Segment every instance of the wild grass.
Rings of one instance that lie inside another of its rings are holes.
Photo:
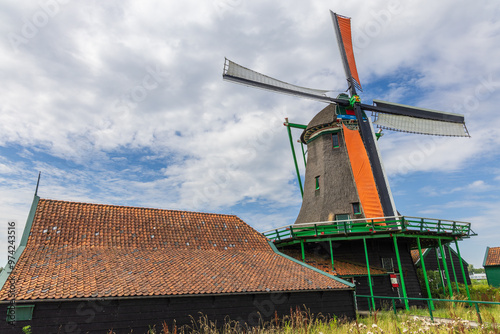
[[[342,333],[365,334],[394,333],[403,334],[440,333],[471,333],[500,334],[500,305],[479,305],[482,323],[480,323],[475,306],[468,303],[453,303],[437,301],[433,311],[434,321],[430,321],[428,309],[412,307],[409,311],[399,310],[396,316],[388,303],[382,310],[377,311],[366,317],[359,316],[354,319],[339,318],[320,314],[314,315],[307,309],[302,310],[296,309],[285,316],[280,317],[276,314],[272,319],[267,321],[261,320],[257,326],[253,326],[226,318],[223,324],[211,321],[207,316],[201,314],[196,318],[191,316],[191,324],[182,326],[169,325],[165,322],[159,327],[154,326],[149,328],[146,334],[185,334],[189,333],[212,334],[230,334],[237,333],[260,334],[288,333],[313,334],[338,334]],[[472,300],[492,301],[500,302],[500,289],[496,289],[484,284],[469,286]],[[459,290],[464,295],[456,296],[455,300],[467,300],[465,293],[465,287],[461,286]],[[111,330],[108,334],[114,334]]]
[[[206,316],[200,315],[198,319],[192,318],[192,324],[180,327],[173,326],[169,327],[164,323],[161,329],[150,328],[147,334],[179,334],[184,333],[225,334],[241,333],[258,334],[272,334],[276,333],[291,334],[325,334],[329,333],[336,334],[344,333],[363,334],[390,333],[408,334],[419,333],[471,333],[500,334],[500,326],[495,322],[481,325],[476,327],[473,322],[457,318],[447,322],[439,320],[432,322],[428,319],[424,319],[403,313],[396,317],[393,313],[388,311],[376,312],[367,317],[358,317],[353,320],[341,319],[334,317],[326,317],[320,314],[315,316],[306,311],[296,310],[289,315],[280,318],[276,317],[268,322],[261,322],[259,326],[253,327],[226,319],[225,323],[221,326],[209,320]]]

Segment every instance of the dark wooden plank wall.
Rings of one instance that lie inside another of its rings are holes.
[[[398,245],[403,273],[408,297],[413,297],[420,298],[423,297],[417,274],[412,258],[408,241],[404,238],[398,238]],[[392,258],[395,272],[399,273],[394,245],[392,238],[387,238],[371,239],[367,239],[367,247],[370,266],[382,268],[382,258]],[[348,240],[342,241],[332,242],[334,258],[358,263],[364,265],[366,262],[363,240]],[[374,295],[398,297],[397,290],[392,288],[389,276],[375,278]],[[322,243],[307,244],[307,251],[317,254],[329,254],[329,245],[326,241]],[[369,288],[367,279],[363,277],[357,277],[356,293],[362,295],[369,295]],[[358,308],[361,310],[366,310],[368,306],[366,300],[362,300],[358,297]],[[411,301],[409,305],[423,305],[422,301]],[[380,306],[380,300],[376,305]]]
[[[185,324],[191,324],[190,314],[197,320],[200,316],[200,312],[219,324],[223,324],[226,317],[253,325],[259,325],[260,314],[267,321],[273,318],[276,312],[280,315],[288,315],[291,309],[308,307],[312,313],[342,317],[355,318],[355,310],[353,294],[353,290],[333,290],[329,291],[293,292],[260,294],[184,297],[107,300],[70,301],[72,300],[46,302],[38,301],[31,303],[35,305],[32,321],[18,321],[15,326],[7,325],[4,317],[0,322],[0,333],[20,333],[22,326],[31,325],[33,333],[105,333],[111,329],[118,333],[146,333],[149,327],[156,326],[157,331],[161,330],[163,321],[167,323],[171,331],[174,320],[178,326]],[[0,313],[6,315],[7,304],[0,304]]]
[[[436,255],[436,249],[429,249],[424,259],[426,268],[426,270],[439,270]],[[464,284],[462,272],[460,266],[460,258],[456,254],[452,252],[453,259],[453,263],[455,270],[458,282]],[[449,256],[449,250],[447,245],[443,247],[446,254],[446,261],[448,268],[450,276],[450,280],[455,283],[452,266],[451,260]],[[471,283],[468,270],[468,264],[462,260],[463,265],[467,280],[467,284],[470,285]],[[443,265],[440,258],[440,265],[442,270],[444,270]],[[417,267],[421,267],[421,263],[418,263]],[[444,279],[446,280],[446,275],[444,275]]]

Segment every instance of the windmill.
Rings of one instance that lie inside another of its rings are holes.
[[[317,114],[303,131],[301,138],[302,143],[308,145],[308,154],[302,207],[295,224],[335,220],[336,219],[394,217],[397,213],[377,147],[375,134],[371,120],[364,112],[371,111],[379,128],[412,133],[447,136],[469,136],[462,115],[414,107],[374,99],[372,105],[361,103],[357,90],[362,90],[354,58],[350,19],[330,11],[346,78],[349,95],[341,94],[335,98],[326,95],[328,90],[311,89],[294,85],[272,78],[239,65],[226,58],[223,75],[223,79],[250,86],[324,102],[329,105]]]

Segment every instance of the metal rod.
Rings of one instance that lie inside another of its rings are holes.
[[[446,295],[446,290],[444,281],[442,271],[440,262],[438,252],[438,248],[434,248],[436,256],[437,266],[438,264],[439,276],[441,281],[441,285],[443,290],[443,295]]]
[[[294,147],[293,142],[293,140],[290,127],[290,123],[288,123],[288,119],[286,118],[285,117],[286,122],[284,124],[287,128],[288,133],[291,147],[293,158],[297,175],[299,187],[300,187],[301,196],[303,197],[303,193],[304,193],[298,165],[297,161]]]
[[[367,269],[368,277],[368,281],[370,292],[371,300],[373,307],[374,311],[376,309],[375,305],[375,301],[373,297],[373,289],[372,285],[370,269],[369,262],[368,253],[367,249],[366,238],[363,238],[363,239],[365,254]],[[368,302],[370,305],[369,301]]]
[[[307,125],[298,124],[294,123],[289,123],[287,122],[290,127],[302,129],[306,129],[307,127]]]
[[[407,296],[404,279],[404,274],[403,272],[399,254],[399,249],[398,247],[396,235],[393,235],[393,239],[396,256],[401,283],[401,285],[403,293],[403,298],[407,298]],[[404,299],[406,309],[409,310],[409,305],[408,300]]]
[[[304,149],[304,145],[303,145],[302,141],[300,141],[302,152],[304,163],[305,168],[307,166],[306,157]]]
[[[467,279],[463,264],[463,263],[458,245],[458,241],[456,240],[455,240],[455,244],[457,251],[458,256],[460,260],[460,266],[462,274],[462,278],[463,278],[468,300],[472,300],[471,299],[469,288],[467,283]],[[477,308],[477,303],[476,306]]]
[[[417,237],[417,242],[419,253],[421,265],[423,273],[426,286],[427,294],[428,294],[428,298],[432,298],[432,297],[428,280],[424,259],[422,252],[421,246],[420,237]],[[434,308],[434,306],[432,300],[430,302],[430,306],[433,310]]]
[[[304,244],[304,240],[301,240],[300,245],[301,243],[301,245],[302,261],[305,262],[305,257]]]
[[[329,240],[329,244],[331,257],[332,271],[332,273],[335,269],[334,264],[333,251],[332,242],[333,241]]]
[[[451,285],[451,281],[449,273],[448,268],[446,261],[445,254],[442,244],[441,240],[439,237],[438,241],[441,255],[444,269],[445,271],[447,282],[448,289],[450,297],[454,296],[453,295],[453,290]]]
[[[427,302],[429,313],[431,320],[432,321],[434,321],[434,319],[432,311],[433,306],[430,306],[434,304],[432,304],[432,300],[427,300]]]
[[[448,243],[449,256],[452,268],[453,276],[455,281],[455,285],[457,290],[457,295],[460,295],[460,292],[457,277],[454,264],[452,250],[449,244]]]

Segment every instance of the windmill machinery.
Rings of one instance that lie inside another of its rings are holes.
[[[341,94],[335,98],[326,95],[327,91],[296,86],[270,77],[246,68],[226,59],[223,74],[223,79],[246,85],[324,102],[329,104],[311,120],[301,135],[301,143],[308,145],[308,151],[302,208],[295,223],[317,222],[356,218],[374,218],[391,217],[397,214],[378,150],[372,123],[370,118],[366,116],[365,111],[371,111],[375,117],[375,123],[379,128],[420,134],[469,137],[462,115],[374,100],[372,105],[361,103],[357,90],[362,90],[355,62],[351,33],[351,22],[349,18],[330,12],[346,77],[348,94]]]

